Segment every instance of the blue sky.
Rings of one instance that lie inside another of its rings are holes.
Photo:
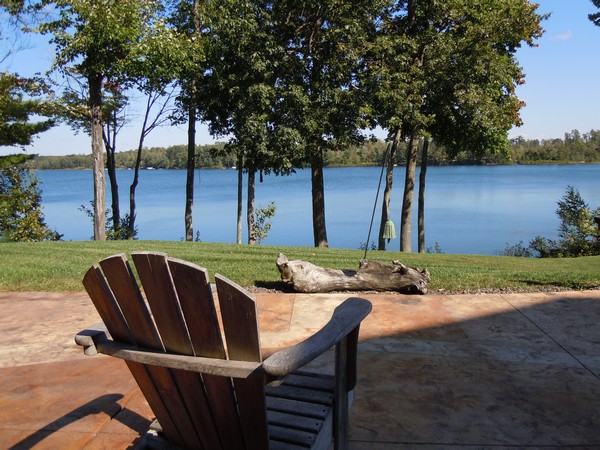
[[[537,41],[538,46],[533,48],[525,47],[518,50],[517,57],[526,75],[526,84],[517,88],[517,94],[527,104],[521,111],[523,126],[511,130],[510,137],[522,136],[527,139],[564,138],[564,133],[577,129],[583,133],[600,127],[600,27],[595,27],[586,16],[596,10],[590,0],[538,0],[540,13],[552,13],[551,17],[544,22],[545,35]],[[26,151],[46,155],[90,153],[89,137],[85,135],[75,135],[68,126],[59,126],[41,135]],[[25,76],[48,69],[52,59],[52,50],[39,38],[31,40],[29,48],[21,51],[0,65],[0,70],[15,71]],[[146,146],[168,146],[186,143],[186,130],[184,126],[156,128],[146,139]],[[130,126],[120,133],[119,150],[129,150],[137,147],[139,129],[134,119]],[[198,125],[197,144],[205,144],[213,142],[205,126]],[[13,149],[0,146],[0,155],[10,153]]]

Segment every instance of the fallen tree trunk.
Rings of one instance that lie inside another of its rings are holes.
[[[396,291],[409,294],[426,294],[428,284],[430,280],[430,275],[427,269],[420,270],[416,268],[409,267],[397,261],[387,264],[362,259],[358,270],[345,270],[322,268],[307,261],[299,260],[289,261],[285,254],[280,254],[277,260],[277,266],[280,272],[282,281],[292,285],[297,292],[312,293],[322,293],[336,291],[360,291],[365,290],[388,291]]]

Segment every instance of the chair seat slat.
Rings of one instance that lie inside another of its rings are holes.
[[[266,391],[269,396],[289,399],[329,406],[333,404],[333,393],[313,390],[294,386],[282,385],[278,387],[267,387]]]
[[[284,398],[274,397],[267,395],[267,410],[272,411],[294,413],[300,416],[307,417],[319,420],[324,420],[329,410],[329,406],[321,404],[306,402]]]
[[[315,373],[296,371],[283,379],[283,384],[289,386],[296,386],[329,392],[333,392],[334,388],[334,377],[330,375]]]
[[[284,442],[292,445],[296,445],[301,447],[312,448],[317,438],[317,434],[306,431],[277,426],[269,426],[270,440]]]
[[[318,434],[323,425],[323,421],[321,420],[294,414],[267,410],[267,417],[269,426],[276,426],[309,432],[314,434]]]

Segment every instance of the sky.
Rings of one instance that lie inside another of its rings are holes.
[[[590,0],[537,0],[539,14],[551,13],[551,17],[542,23],[546,33],[536,42],[538,46],[531,48],[526,46],[519,49],[516,56],[526,76],[525,84],[517,88],[517,96],[527,104],[521,111],[523,126],[513,128],[509,134],[510,138],[521,136],[527,139],[542,139],[563,138],[565,133],[577,129],[582,133],[600,129],[600,28],[589,21],[588,14],[597,11]],[[41,134],[32,145],[26,148],[26,152],[44,155],[84,154],[90,153],[90,138],[84,134],[76,135],[67,125],[61,125]],[[31,39],[27,48],[18,52],[0,64],[0,70],[18,73],[23,76],[30,76],[37,72],[44,72],[51,64],[53,56],[52,48],[45,44],[44,37]],[[165,126],[154,130],[145,140],[145,146],[150,147],[158,146],[163,147],[187,143],[186,126]],[[136,148],[139,137],[139,118],[133,120],[119,135],[118,150],[130,150]],[[197,124],[197,145],[214,143],[205,125]],[[15,152],[14,148],[0,147],[0,155]],[[384,138],[386,133],[376,132],[379,138]]]

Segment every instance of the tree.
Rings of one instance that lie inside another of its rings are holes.
[[[419,113],[418,105],[422,102],[423,76],[419,69],[422,65],[424,47],[417,39],[420,28],[416,26],[415,1],[397,1],[391,2],[382,9],[374,34],[374,43],[367,56],[369,62],[363,83],[373,99],[373,117],[376,123],[388,130],[388,137],[392,142],[386,176],[386,185],[383,198],[379,242],[379,250],[385,249],[385,241],[383,235],[385,224],[390,218],[389,212],[392,189],[393,172],[400,146],[406,137],[416,137],[411,141],[418,145],[418,136],[414,133],[419,122],[423,120]],[[406,221],[411,212],[404,201],[400,235],[401,249],[405,249],[407,232]],[[407,172],[414,167],[415,162],[407,158]],[[413,154],[417,149],[409,146],[407,150],[407,157]],[[405,198],[412,199],[411,191],[405,189]]]
[[[600,11],[598,12],[589,14],[588,17],[595,25],[600,26]],[[600,0],[590,0],[593,4],[594,6],[600,10]]]
[[[196,165],[196,124],[198,116],[197,94],[198,82],[205,71],[203,24],[207,11],[207,1],[195,0],[182,0],[176,6],[171,17],[170,21],[177,29],[182,40],[187,43],[185,60],[188,64],[184,64],[178,75],[181,90],[178,102],[180,108],[179,113],[174,117],[174,121],[180,123],[187,121],[188,131],[186,174],[186,203],[184,215],[185,233],[186,242],[194,240],[193,219],[194,189],[194,176]]]
[[[425,240],[425,193],[428,152],[430,141],[431,140],[426,138],[423,143],[421,158],[421,164],[419,176],[419,186],[418,209],[418,253],[426,253]]]
[[[116,81],[126,70],[126,65],[137,58],[143,58],[143,36],[146,24],[156,19],[156,13],[161,6],[157,1],[137,0],[118,2],[110,0],[86,1],[65,0],[39,1],[31,5],[32,10],[50,10],[52,18],[40,24],[37,30],[43,34],[51,35],[50,42],[55,45],[56,53],[53,67],[68,76],[74,75],[81,78],[87,86],[89,111],[91,123],[90,130],[93,161],[94,191],[94,240],[106,240],[105,215],[105,189],[103,143],[102,137],[103,119],[102,103],[105,81]]]
[[[515,57],[516,49],[523,43],[530,45],[543,33],[539,22],[544,18],[535,13],[537,7],[524,0],[505,1],[491,0],[470,1],[452,0],[441,2],[426,0],[396,1],[384,16],[377,45],[379,59],[375,60],[373,74],[382,90],[377,90],[378,120],[383,127],[393,131],[402,129],[404,135],[412,139],[413,145],[407,152],[407,175],[401,224],[401,250],[410,251],[410,223],[416,161],[416,140],[424,136],[431,136],[436,143],[443,145],[452,156],[463,150],[479,155],[486,151],[508,152],[507,132],[512,126],[520,124],[518,112],[522,104],[515,94],[515,86],[522,82],[523,74]]]
[[[271,31],[272,17],[267,9],[258,1],[219,2],[211,12],[210,26],[207,35],[207,71],[199,82],[198,101],[202,115],[213,135],[226,136],[230,139],[225,149],[236,155],[238,168],[238,224],[237,241],[241,243],[242,183],[242,170],[248,173],[246,212],[249,244],[254,244],[258,241],[255,232],[255,195],[256,173],[262,178],[263,174],[273,172],[279,174],[289,173],[293,166],[289,150],[295,147],[284,126],[277,123],[275,113],[277,94],[274,72],[278,56],[275,52],[274,35]]]
[[[0,236],[5,239],[13,241],[28,241],[59,240],[61,235],[50,230],[45,223],[43,215],[43,208],[41,204],[41,192],[38,186],[38,181],[33,172],[24,166],[24,162],[34,157],[30,155],[14,155],[0,158]]]
[[[311,168],[314,245],[318,247],[328,246],[325,216],[324,177],[324,153],[363,141],[361,130],[364,126],[364,95],[357,86],[359,72],[364,68],[364,57],[368,44],[368,38],[381,2],[336,0],[320,1],[291,1],[285,0],[272,5],[273,28],[272,32],[277,48],[276,83],[278,94],[278,125],[284,125],[295,132],[299,138],[298,147],[304,151],[305,159]]]
[[[556,213],[561,222],[559,229],[559,240],[555,241],[539,236],[530,242],[530,248],[538,252],[540,257],[575,257],[596,255],[600,254],[600,229],[595,223],[595,218],[600,216],[600,206],[594,212],[581,196],[578,190],[571,186],[567,186],[565,193],[562,198],[558,201]]]
[[[111,191],[112,233],[116,240],[120,239],[124,234],[122,228],[123,224],[121,219],[118,182],[116,168],[117,136],[125,124],[125,109],[128,103],[128,99],[125,95],[120,85],[116,83],[105,85],[105,97],[103,100],[104,117],[103,122],[103,140],[106,151],[106,165],[109,178]]]
[[[111,199],[111,220],[107,220],[107,224],[111,229],[107,234],[107,239],[117,239],[126,234],[121,229],[124,223],[121,219],[118,183],[116,169],[116,157],[118,138],[119,133],[126,123],[126,110],[129,100],[120,84],[113,82],[109,82],[104,85],[102,104],[102,138],[106,154],[106,167],[110,183]],[[87,100],[89,96],[86,88],[86,84],[76,77],[70,77],[61,97],[58,112],[62,120],[69,124],[75,133],[82,131],[91,136],[91,118]],[[91,214],[92,224],[94,220],[94,209],[92,205]]]
[[[60,239],[59,235],[49,230],[44,221],[41,203],[41,195],[38,185],[38,181],[32,171],[23,166],[26,161],[32,159],[33,155],[14,154],[0,157],[0,234],[6,239],[17,241],[30,241],[52,239]],[[31,144],[36,135],[49,129],[55,124],[52,118],[35,122],[30,121],[32,116],[50,116],[52,112],[52,102],[42,97],[50,93],[48,86],[39,78],[22,78],[15,74],[0,72],[0,146],[19,146],[24,147]]]

